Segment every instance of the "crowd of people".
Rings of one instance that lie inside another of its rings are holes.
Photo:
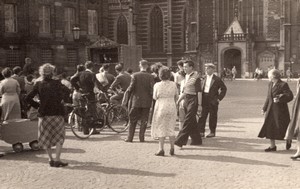
[[[37,111],[39,130],[39,145],[45,149],[49,158],[49,166],[54,167],[63,167],[69,164],[60,160],[61,152],[65,138],[65,130],[64,125],[66,110],[62,102],[72,101],[74,105],[79,104],[82,93],[88,94],[87,98],[93,103],[89,103],[88,114],[96,116],[96,91],[110,92],[114,91],[114,95],[110,99],[112,103],[121,103],[128,107],[129,129],[125,142],[133,142],[136,126],[140,120],[139,141],[145,142],[145,133],[150,114],[151,124],[151,135],[154,139],[158,139],[158,150],[154,155],[159,156],[165,156],[164,138],[168,137],[170,141],[169,155],[175,155],[175,145],[180,149],[187,144],[190,136],[191,140],[190,145],[202,145],[202,137],[211,138],[217,135],[218,105],[226,95],[227,89],[222,77],[218,77],[215,73],[216,69],[215,65],[211,63],[205,64],[205,74],[195,71],[195,62],[183,59],[177,62],[178,70],[175,74],[170,68],[160,63],[150,65],[148,61],[142,59],[139,63],[140,71],[133,73],[125,72],[123,64],[116,64],[115,69],[117,77],[109,73],[109,65],[105,64],[100,68],[98,73],[95,72],[95,64],[89,60],[83,65],[77,65],[76,73],[70,77],[63,73],[58,75],[55,66],[47,63],[41,66],[38,71],[34,69],[30,58],[26,58],[23,70],[19,67],[3,69],[1,73],[4,78],[0,81],[1,103],[2,110],[1,119],[5,121],[11,119],[29,118],[32,109]],[[275,140],[283,140],[287,133],[287,149],[291,148],[291,141],[295,130],[298,134],[299,93],[296,98],[291,121],[289,114],[287,103],[293,99],[293,95],[287,84],[280,79],[281,74],[278,70],[272,69],[267,73],[270,81],[268,95],[262,113],[266,115],[263,126],[258,136],[270,139],[270,146],[264,151],[269,152],[277,150]],[[292,159],[300,158],[300,133],[298,136],[298,149]],[[209,114],[209,133],[205,137],[205,124]],[[89,129],[88,122],[84,122],[83,132],[87,134]],[[176,136],[175,129],[177,117],[179,122],[179,132]],[[231,71],[233,80],[237,72],[234,66]],[[52,149],[55,145],[55,158],[52,153]]]

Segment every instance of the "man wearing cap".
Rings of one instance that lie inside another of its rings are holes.
[[[154,81],[154,77],[149,73],[147,71],[149,64],[146,60],[142,60],[139,62],[140,72],[132,74],[131,82],[127,90],[129,94],[129,105],[129,132],[125,142],[132,142],[138,120],[141,120],[141,124],[139,134],[139,138],[140,142],[144,142],[144,135],[146,130],[149,113],[152,102],[153,89]]]
[[[227,88],[222,80],[217,76],[213,74],[215,70],[215,65],[211,63],[207,63],[209,64],[205,64],[205,70],[206,74],[203,80],[202,81],[202,109],[201,116],[198,121],[198,126],[200,130],[200,135],[204,138],[206,120],[209,113],[209,124],[210,132],[206,137],[208,138],[215,137],[216,133],[217,122],[218,106],[220,101],[224,98],[226,94]]]

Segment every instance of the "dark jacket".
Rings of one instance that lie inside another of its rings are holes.
[[[48,116],[57,116],[61,115],[62,116],[65,114],[64,109],[64,107],[62,103],[68,96],[70,92],[68,88],[62,84],[60,80],[49,79],[45,79],[37,82],[34,86],[32,91],[26,96],[26,100],[29,104],[35,108],[38,108],[39,117]],[[39,97],[40,102],[39,103],[33,100],[33,99],[37,94]]]
[[[130,85],[127,89],[130,95],[130,107],[143,108],[151,108],[153,90],[154,80],[154,79],[152,75],[145,71],[140,71],[142,72],[133,73]]]
[[[275,84],[274,88],[272,82],[270,82],[268,90],[268,94],[265,103],[263,107],[263,111],[265,112],[265,118],[264,123],[258,137],[264,138],[265,137],[271,139],[281,140],[284,139],[284,138],[290,119],[289,111],[287,103],[293,100],[293,94],[289,87],[287,83],[280,80]],[[279,101],[278,103],[274,103],[273,98],[279,95]]]
[[[120,73],[115,79],[113,83],[111,84],[110,88],[114,90],[117,88],[121,88],[123,90],[121,91],[126,91],[130,84],[131,80],[131,76],[129,74],[125,73]]]
[[[74,75],[71,79],[71,83],[73,87],[77,90],[78,90],[81,88],[83,93],[94,93],[94,87],[97,86],[100,90],[103,88],[101,84],[96,78],[96,77],[94,73],[89,71],[90,70],[86,70],[81,72],[76,75]]]
[[[227,90],[227,88],[222,80],[218,76],[214,75],[213,75],[208,95],[210,100],[210,104],[211,103],[215,105],[218,105],[218,100],[220,101],[225,97]],[[204,89],[206,81],[206,76],[205,76],[202,81],[202,91],[204,91]]]

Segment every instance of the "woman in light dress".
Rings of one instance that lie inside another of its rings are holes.
[[[177,113],[176,102],[178,98],[178,90],[175,82],[169,80],[171,76],[171,73],[168,67],[162,67],[159,71],[159,77],[162,80],[154,85],[153,98],[156,101],[152,120],[151,135],[154,138],[159,138],[159,151],[154,155],[159,156],[164,156],[165,152],[164,151],[164,145],[165,137],[169,137],[171,149],[170,150],[170,155],[174,155],[175,128],[176,123]]]
[[[1,81],[0,86],[0,92],[2,96],[1,103],[2,108],[2,112],[1,119],[4,121],[10,119],[21,119],[21,112],[19,96],[20,92],[20,87],[18,81],[14,79],[11,77],[12,73],[11,69],[7,67],[3,69],[2,74],[3,75],[5,79]]]

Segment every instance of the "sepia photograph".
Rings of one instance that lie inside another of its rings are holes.
[[[297,189],[300,179],[297,174],[300,168],[300,0],[0,0],[0,189],[156,189]]]

